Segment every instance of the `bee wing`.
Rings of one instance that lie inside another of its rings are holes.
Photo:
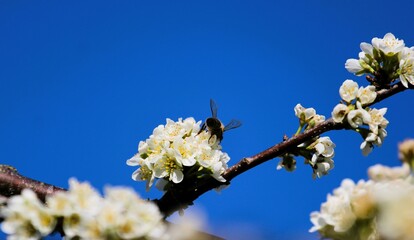
[[[213,119],[214,118],[217,118],[217,106],[213,99],[210,99],[210,106],[212,114]]]
[[[234,119],[232,120],[225,126],[223,131],[225,131],[236,128],[240,127],[243,124],[238,120]]]

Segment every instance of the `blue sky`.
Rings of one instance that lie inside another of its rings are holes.
[[[410,24],[414,1],[382,1],[307,1],[294,1],[58,1],[0,1],[0,158],[2,163],[13,165],[22,175],[67,188],[67,180],[74,176],[81,180],[87,180],[99,189],[108,184],[132,186],[145,197],[152,198],[161,196],[156,190],[145,192],[145,184],[131,181],[131,173],[135,170],[124,162],[136,152],[138,141],[146,139],[157,125],[164,124],[166,118],[193,117],[201,121],[210,116],[209,99],[213,97],[219,106],[218,115],[225,122],[235,117],[244,123],[241,128],[226,133],[222,148],[232,157],[231,164],[280,142],[284,134],[292,135],[298,126],[292,107],[299,103],[306,107],[314,107],[318,113],[328,116],[339,99],[338,88],[345,79],[351,78],[366,86],[364,79],[353,76],[344,69],[345,59],[357,57],[360,42],[392,32],[409,46],[414,46],[414,34]],[[234,179],[230,187],[219,194],[210,192],[198,199],[191,210],[203,211],[209,225],[207,231],[231,239],[316,239],[318,235],[306,233],[310,227],[309,212],[318,209],[328,193],[347,177],[356,180],[366,177],[367,167],[379,162],[390,165],[398,165],[397,144],[405,138],[414,137],[412,104],[414,93],[407,91],[377,105],[377,107],[388,107],[389,135],[382,147],[376,150],[368,157],[363,157],[359,149],[362,138],[350,132],[331,132],[327,134],[336,144],[335,168],[330,175],[312,181],[310,168],[298,160],[298,170],[293,173],[276,170],[277,159],[266,163]]]

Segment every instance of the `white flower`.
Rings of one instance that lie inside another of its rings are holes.
[[[349,103],[357,97],[358,89],[358,85],[357,83],[349,79],[344,81],[339,90],[339,93],[342,99],[345,101]]]
[[[358,76],[363,74],[364,70],[364,69],[361,65],[359,60],[355,59],[348,59],[345,64],[345,67],[349,72],[354,73]]]
[[[68,216],[73,213],[74,209],[74,205],[73,204],[67,196],[67,192],[58,192],[52,195],[48,195],[46,199],[47,206],[48,206],[51,212],[51,214],[58,216]]]
[[[368,174],[371,180],[376,181],[376,182],[383,181],[388,181],[398,179],[403,179],[407,178],[410,174],[410,168],[408,164],[403,164],[402,166],[392,167],[385,166],[380,164],[375,164],[377,165],[371,166],[368,170]]]
[[[383,52],[384,54],[388,56],[392,56],[402,51],[405,45],[403,40],[400,40],[396,38],[395,37],[392,33],[387,33],[382,39],[378,38],[373,38],[372,40],[372,44],[374,48]]]
[[[374,143],[377,141],[378,137],[377,135],[373,133],[369,133],[363,142],[361,143],[360,148],[361,149],[364,156],[366,156],[370,153],[374,147]]]
[[[384,139],[387,135],[387,131],[383,128],[379,127],[377,133],[377,134],[370,132],[368,134],[360,146],[360,150],[361,149],[364,156],[366,156],[371,152],[374,147],[374,145],[377,146],[381,146],[384,140]]]
[[[356,217],[352,210],[349,195],[344,195],[336,196],[328,195],[327,202],[323,203],[321,207],[321,213],[326,215],[325,219],[326,223],[333,226],[335,232],[345,232],[352,227],[356,220]]]
[[[363,124],[367,124],[371,122],[371,117],[369,113],[364,109],[360,108],[362,109],[351,110],[348,114],[347,117],[348,123],[349,123],[351,127],[356,128]]]
[[[369,57],[373,57],[373,46],[371,44],[364,42],[363,41],[360,45],[360,49],[361,49],[363,54],[365,55],[363,56],[359,55],[361,59],[362,59],[367,62],[369,62],[366,60],[368,60],[367,56]]]
[[[71,178],[69,183],[70,187],[67,192],[59,192],[53,195],[47,197],[47,205],[43,205],[37,197],[34,192],[28,189],[24,189],[21,194],[10,198],[7,205],[1,209],[1,214],[4,219],[1,227],[3,231],[9,235],[7,239],[39,239],[50,234],[55,227],[57,220],[62,220],[62,229],[66,238],[95,239],[168,239],[169,233],[163,221],[163,217],[155,203],[143,200],[129,188],[115,187],[108,187],[104,190],[106,194],[105,198],[101,197],[88,183],[80,183]],[[92,209],[85,209],[85,207],[92,207]],[[90,205],[92,202],[94,206]]]
[[[398,179],[398,180],[389,181],[385,183],[378,183],[378,186],[376,190],[377,199],[379,207],[378,207],[380,214],[378,214],[378,225],[377,229],[382,237],[381,239],[411,239],[414,235],[414,229],[412,225],[414,221],[414,210],[412,207],[414,203],[414,186],[412,182],[402,180]]]
[[[155,178],[154,171],[153,173],[152,167],[152,163],[151,165],[148,161],[144,161],[140,168],[133,172],[132,177],[133,180],[138,181],[147,181],[146,184],[146,191],[149,191],[150,187],[153,185]]]
[[[326,216],[325,216],[319,212],[315,211],[310,214],[310,219],[313,225],[311,229],[309,229],[309,232],[314,232],[318,231],[322,229],[326,226],[327,226],[326,219],[325,221]]]
[[[185,166],[193,166],[196,162],[195,158],[197,153],[197,144],[200,144],[196,141],[195,137],[187,137],[185,141],[182,137],[178,137],[176,138],[175,138],[171,146],[175,151],[174,150],[175,156],[175,158]]]
[[[82,213],[89,214],[94,214],[100,211],[99,206],[102,200],[100,195],[90,184],[86,182],[82,183],[78,182],[76,179],[72,178],[69,181],[69,193],[68,197],[70,201],[74,204],[76,204],[76,208]]]
[[[357,96],[362,105],[364,105],[372,103],[376,98],[377,94],[375,90],[375,86],[374,86],[371,85],[364,88],[365,87],[360,87],[358,90]]]
[[[328,172],[334,168],[334,161],[330,158],[321,157],[317,157],[313,166],[313,173],[312,177],[315,178],[317,177],[320,178],[323,176],[328,174]],[[314,155],[315,157],[315,154]]]
[[[376,134],[378,134],[378,128],[380,127],[384,129],[385,128],[386,128],[389,122],[384,116],[387,111],[387,108],[383,108],[379,109],[370,109],[369,112],[371,119],[372,120],[368,123],[371,131]]]
[[[184,176],[182,170],[183,170],[182,165],[181,163],[177,161],[174,157],[174,153],[175,153],[172,149],[168,149],[167,154],[169,154],[164,156],[160,159],[154,165],[154,176],[158,178],[166,178],[170,181],[174,182],[175,183],[179,183],[183,180]]]
[[[316,151],[316,153],[319,157],[321,155],[328,158],[332,158],[334,155],[334,151],[335,145],[331,140],[329,137],[320,137],[314,142],[316,143],[314,147]]]
[[[309,123],[309,127],[311,128],[316,126],[320,124],[325,121],[325,116],[323,115],[315,114],[312,118],[310,122]]]
[[[345,105],[340,103],[335,106],[332,113],[332,117],[334,121],[338,123],[342,122],[346,115],[349,111],[348,107]]]
[[[45,236],[52,232],[56,224],[56,219],[50,216],[50,212],[40,201],[32,190],[28,189],[24,189],[21,193],[21,195],[16,195],[10,198],[6,207],[1,209],[1,214],[5,219],[3,222],[1,227],[2,231],[18,239],[38,239],[42,236]]]
[[[296,160],[294,159],[294,155],[288,154],[286,156],[285,154],[279,162],[277,166],[277,170],[279,170],[283,168],[290,172],[294,171],[296,168]]]
[[[300,119],[301,123],[302,124],[307,123],[310,119],[316,115],[316,112],[314,108],[305,108],[300,104],[298,104],[294,107],[295,115]]]
[[[350,195],[351,205],[353,212],[357,218],[362,219],[369,219],[375,216],[376,207],[376,203],[375,198],[373,194],[373,181],[368,181],[360,180],[356,186],[350,191]]]
[[[139,201],[128,209],[129,210],[125,212],[127,221],[124,223],[128,226],[132,226],[133,229],[129,229],[124,226],[120,226],[118,229],[118,233],[122,236],[127,237],[125,236],[130,236],[135,238],[139,238],[148,234],[153,230],[159,226],[156,225],[162,225],[162,216],[158,208],[154,203],[150,202],[143,201]]]
[[[399,64],[399,73],[400,73],[399,77],[401,81],[402,84],[406,87],[408,87],[408,83],[409,83],[414,86],[414,47],[409,48],[405,47],[402,52],[401,57]]]

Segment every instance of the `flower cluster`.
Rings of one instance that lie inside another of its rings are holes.
[[[303,129],[307,130],[312,128],[318,125],[324,121],[325,121],[325,116],[316,114],[316,110],[313,108],[304,108],[301,104],[297,104],[294,108],[295,114],[299,119],[299,123],[300,125],[297,134]]]
[[[363,42],[360,45],[362,52],[359,53],[359,59],[348,59],[345,64],[346,69],[350,72],[359,75],[367,74],[375,76],[377,79],[376,85],[380,86],[384,86],[399,78],[402,84],[407,88],[409,84],[414,85],[414,47],[406,47],[403,40],[398,40],[392,33],[388,33],[382,38],[373,38],[371,44]]]
[[[375,165],[369,169],[369,175],[371,179],[367,181],[361,180],[357,183],[349,179],[343,180],[340,187],[334,190],[333,194],[328,194],[326,202],[322,204],[319,212],[312,212],[310,216],[313,227],[308,231],[313,232],[318,231],[323,238],[342,239],[411,239],[414,234],[414,228],[412,228],[414,212],[412,206],[414,203],[414,182],[411,176],[409,167],[406,164],[401,167],[397,167],[391,168],[380,165]]]
[[[206,131],[199,132],[201,122],[196,122],[193,117],[182,120],[181,117],[177,122],[167,119],[166,125],[160,125],[154,129],[153,134],[145,141],[140,142],[138,148],[138,153],[127,161],[128,165],[141,167],[132,174],[132,178],[137,181],[147,181],[147,191],[153,184],[155,179],[161,179],[159,186],[164,185],[162,190],[166,190],[167,184],[180,184],[185,178],[190,179],[213,176],[218,181],[225,182],[226,180],[221,176],[228,167],[227,163],[230,159],[228,155],[221,151],[220,143],[215,136]]]
[[[327,174],[329,170],[333,170],[334,164],[333,160],[334,154],[334,149],[335,145],[329,137],[317,137],[311,141],[301,144],[293,151],[282,156],[277,168],[279,170],[284,168],[288,171],[292,171],[296,169],[296,163],[295,156],[302,156],[306,159],[306,163],[312,167],[313,171],[313,178],[322,176]],[[296,133],[296,135],[302,132],[310,129],[325,121],[325,116],[316,114],[315,108],[304,108],[301,104],[297,104],[294,109],[296,115],[299,119],[299,127]]]
[[[70,189],[66,192],[59,192],[46,198],[46,205],[43,205],[32,190],[28,189],[24,189],[21,194],[11,197],[8,201],[7,206],[1,210],[1,215],[5,219],[0,227],[5,233],[9,234],[9,239],[39,239],[52,233],[55,229],[58,222],[62,223],[62,229],[66,239],[142,239],[146,238],[155,239],[168,239],[168,232],[166,226],[163,221],[163,217],[154,203],[146,201],[142,199],[130,189],[118,187],[106,188],[104,198],[87,183],[80,183],[73,179],[69,181]]]
[[[360,146],[361,149],[364,155],[368,155],[372,150],[374,146],[381,146],[385,137],[387,136],[386,128],[389,122],[384,118],[387,108],[378,109],[366,107],[366,105],[375,101],[377,94],[374,86],[371,85],[366,87],[359,87],[357,83],[349,79],[344,81],[339,90],[340,95],[343,101],[335,106],[332,113],[332,117],[335,122],[342,122],[346,121],[350,127],[360,133],[364,140]],[[363,128],[364,125],[369,127],[367,128]]]

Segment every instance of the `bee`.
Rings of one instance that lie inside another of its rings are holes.
[[[212,116],[212,117],[206,119],[206,120],[202,125],[200,131],[197,133],[199,134],[203,131],[207,129],[210,133],[211,135],[209,139],[210,140],[212,136],[216,136],[220,143],[221,142],[223,138],[223,133],[228,130],[240,127],[242,123],[238,120],[232,119],[228,124],[224,126],[222,122],[217,118],[217,106],[213,99],[210,99],[210,105]]]

